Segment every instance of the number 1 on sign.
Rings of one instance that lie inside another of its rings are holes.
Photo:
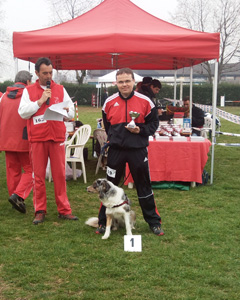
[[[132,247],[134,247],[134,238],[133,238],[129,241],[132,243]]]
[[[124,238],[124,251],[133,252],[141,252],[142,250],[142,244],[141,235],[132,235],[134,236],[125,235]]]

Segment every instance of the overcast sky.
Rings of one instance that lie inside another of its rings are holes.
[[[4,19],[1,22],[1,27],[3,26],[8,32],[11,40],[12,38],[12,31],[27,31],[39,29],[50,26],[51,22],[51,12],[47,3],[46,0],[8,0],[3,2],[2,3],[2,7]],[[151,14],[159,18],[164,20],[169,21],[170,17],[169,13],[173,13],[176,8],[177,0],[130,0],[135,4]],[[25,63],[19,63],[19,69],[27,68]],[[13,77],[14,75],[14,71],[12,71],[10,76]],[[14,64],[10,69],[14,68]],[[5,77],[1,73],[0,76]]]
[[[47,3],[46,0],[8,0],[3,2],[4,19],[3,21],[4,27],[8,29],[10,32],[17,31],[26,31],[38,29],[49,26],[51,17],[51,12]],[[177,4],[177,0],[130,0],[132,2],[146,11],[162,19],[167,20],[169,16],[169,12],[173,12]]]

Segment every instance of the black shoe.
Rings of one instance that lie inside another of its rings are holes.
[[[64,214],[60,214],[57,216],[61,219],[70,220],[78,220],[78,217],[71,214],[62,215]]]
[[[34,217],[33,223],[34,225],[38,225],[39,223],[43,223],[45,219],[45,211],[37,211],[36,214],[35,219]]]
[[[106,226],[102,225],[99,225],[99,226],[96,231],[95,233],[98,234],[104,234],[106,229]]]
[[[24,199],[20,197],[16,194],[13,194],[9,197],[8,201],[12,204],[13,208],[17,210],[22,213],[26,213],[26,207],[24,201]]]
[[[161,229],[161,225],[157,225],[150,227],[154,234],[160,236],[164,235],[164,231]]]

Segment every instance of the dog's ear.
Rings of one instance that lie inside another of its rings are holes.
[[[94,181],[92,186],[96,189],[97,188],[102,186],[102,179],[98,179]]]
[[[92,186],[95,190],[97,187],[97,181],[94,181],[92,185]]]
[[[110,190],[111,187],[107,180],[104,180],[102,183],[102,191],[106,193]]]

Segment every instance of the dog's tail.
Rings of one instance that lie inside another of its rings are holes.
[[[98,226],[98,218],[96,217],[92,217],[88,219],[85,223],[85,224],[90,226],[93,227],[97,228]]]

